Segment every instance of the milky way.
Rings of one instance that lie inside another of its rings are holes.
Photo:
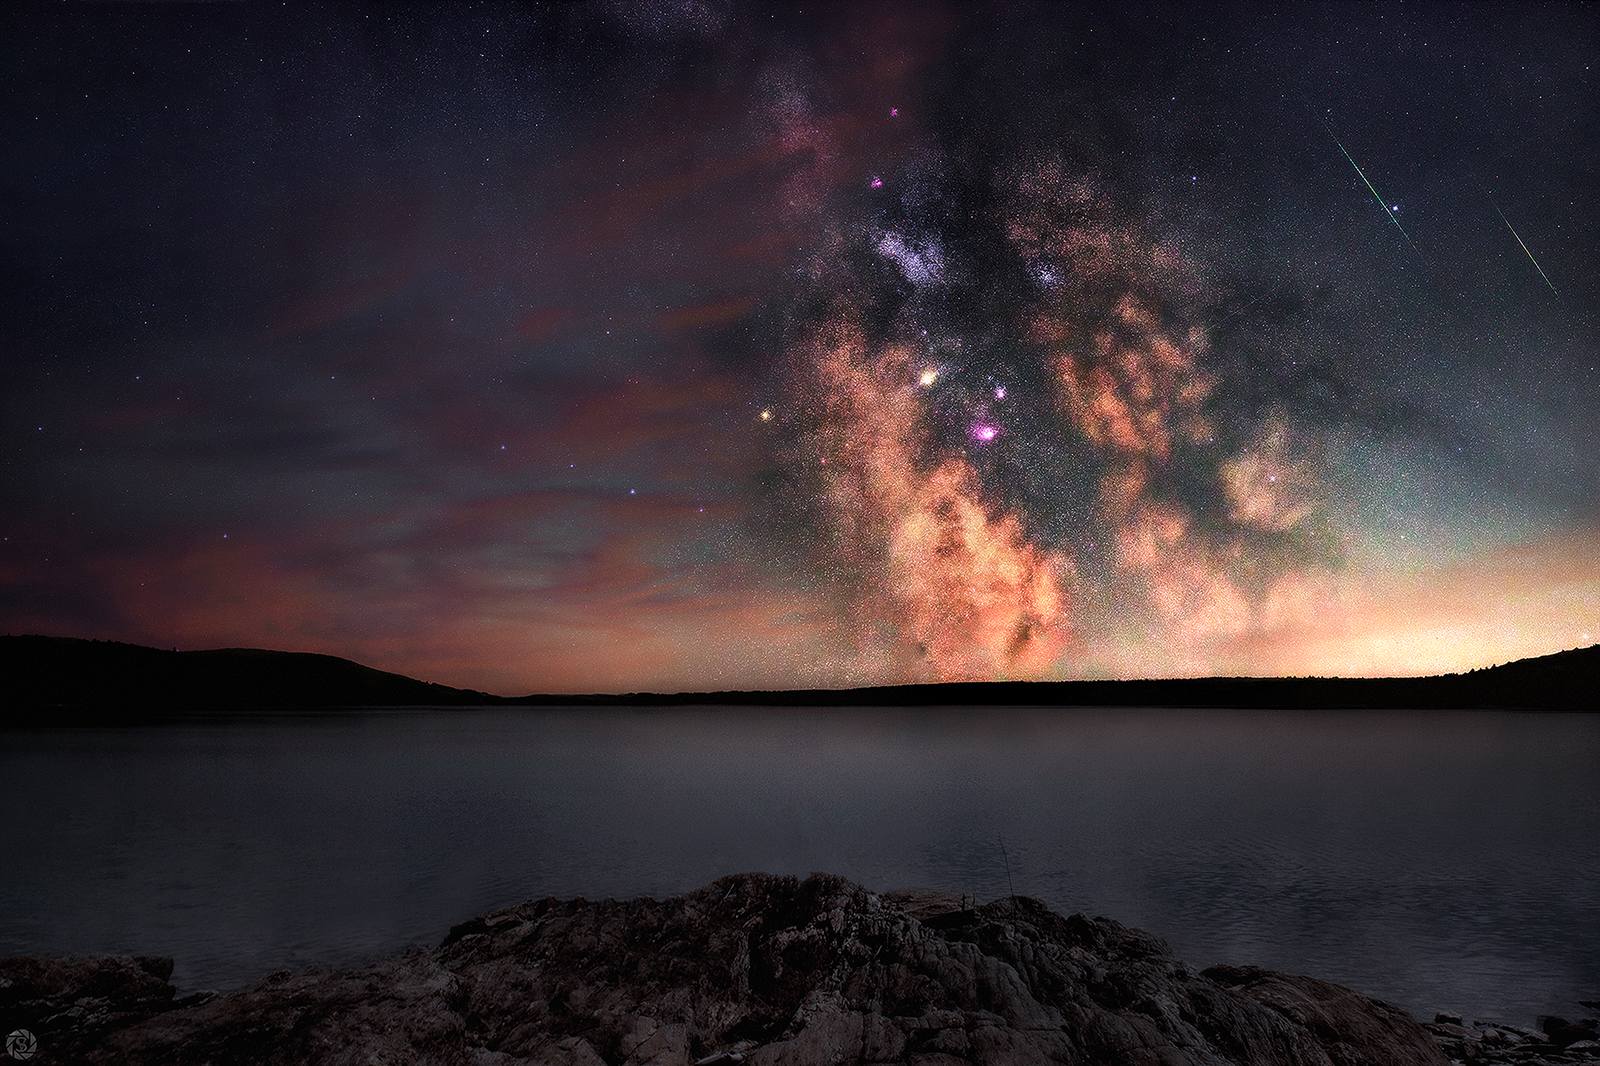
[[[1181,643],[1244,635],[1316,605],[1323,577],[1337,561],[1338,536],[1323,519],[1320,448],[1281,411],[1251,412],[1238,402],[1237,366],[1214,351],[1207,323],[1219,317],[1217,300],[1182,253],[1155,240],[1089,179],[1055,163],[1019,169],[995,167],[977,198],[988,206],[953,226],[920,207],[976,198],[926,172],[874,186],[886,190],[835,225],[826,251],[810,264],[790,329],[791,388],[786,433],[776,444],[801,505],[810,504],[819,565],[857,592],[850,600],[875,635],[888,626],[896,652],[913,672],[940,679],[1045,676],[1070,672],[1085,631],[1143,626],[1149,638]]]

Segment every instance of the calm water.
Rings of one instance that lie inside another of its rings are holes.
[[[0,732],[0,955],[45,950],[174,954],[179,988],[235,988],[278,968],[347,963],[441,937],[451,925],[485,909],[547,894],[621,897],[678,893],[734,871],[837,872],[878,890],[921,885],[994,897],[1009,894],[1003,839],[1015,888],[1064,912],[1102,913],[1161,935],[1191,964],[1252,963],[1330,978],[1429,1016],[1440,1007],[1523,1024],[1539,1013],[1582,1014],[1574,999],[1600,997],[1600,716],[1147,711],[686,710],[660,711],[398,711],[319,718],[289,715],[123,730]]]

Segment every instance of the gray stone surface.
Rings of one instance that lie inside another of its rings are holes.
[[[1452,1063],[1461,1066],[1568,1066],[1575,1063],[1600,1063],[1600,1041],[1595,1019],[1588,1018],[1571,1021],[1554,1016],[1540,1017],[1538,1031],[1501,1023],[1474,1021],[1470,1026],[1463,1023],[1459,1015],[1438,1014],[1433,1022],[1424,1026]]]
[[[355,1063],[592,1066],[685,1066],[735,1062],[769,1066],[850,1066],[873,1063],[939,1066],[1447,1066],[1435,1037],[1403,1012],[1335,984],[1249,967],[1217,967],[1199,973],[1173,957],[1160,940],[1106,918],[1064,917],[1025,897],[970,908],[932,894],[879,895],[834,876],[737,875],[669,900],[537,900],[482,915],[452,929],[437,950],[416,950],[361,971],[279,973],[229,996],[172,998],[170,961],[94,957],[0,960],[0,1024],[29,1028],[40,1037],[41,1062],[202,1064]]]

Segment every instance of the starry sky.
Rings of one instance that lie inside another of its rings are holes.
[[[646,0],[586,5],[92,4],[26,7],[4,38],[4,314],[0,316],[0,629],[188,648],[250,646],[327,652],[427,679],[500,693],[834,687],[922,680],[1276,674],[1398,675],[1453,671],[1594,643],[1600,633],[1600,154],[1600,11],[1592,5],[751,4]]]

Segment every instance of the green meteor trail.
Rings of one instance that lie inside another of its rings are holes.
[[[1418,255],[1422,254],[1420,250],[1410,238],[1387,203],[1380,195],[1360,167],[1344,147],[1335,134],[1331,125],[1324,119],[1323,124],[1340,150],[1355,169],[1392,222],[1396,225],[1409,244]]]

